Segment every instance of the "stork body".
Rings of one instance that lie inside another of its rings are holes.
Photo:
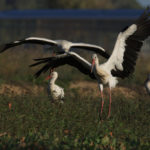
[[[64,93],[64,89],[59,86],[55,84],[55,80],[56,81],[58,77],[58,73],[54,71],[54,72],[51,73],[51,78],[48,84],[48,96],[53,99],[51,100],[54,102],[58,102],[63,103]]]

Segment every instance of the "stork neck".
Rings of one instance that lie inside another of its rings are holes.
[[[55,82],[57,78],[57,77],[54,76],[50,81],[51,86],[53,84],[55,84]]]
[[[95,61],[95,66],[96,68],[99,67],[99,60],[97,58]]]

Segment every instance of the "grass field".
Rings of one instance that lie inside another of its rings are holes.
[[[55,105],[51,103],[47,96],[46,91],[47,81],[44,80],[45,76],[41,76],[39,79],[35,80],[32,75],[37,68],[32,69],[28,68],[28,64],[32,63],[31,58],[33,58],[33,52],[27,54],[26,52],[22,53],[20,52],[16,57],[15,52],[6,52],[0,56],[0,137],[0,150],[20,150],[24,149],[33,150],[64,149],[79,149],[122,150],[150,150],[150,99],[145,90],[143,84],[150,68],[150,57],[142,56],[138,59],[135,73],[129,79],[121,80],[117,88],[113,90],[112,103],[112,108],[111,117],[107,119],[109,97],[108,96],[108,89],[105,87],[105,101],[103,117],[103,121],[100,121],[98,112],[100,108],[101,101],[96,82],[83,75],[79,76],[78,71],[67,66],[56,70],[59,72],[63,72],[63,74],[59,74],[59,78],[57,83],[65,88],[65,103],[62,105]],[[37,53],[37,57],[46,55],[44,54]]]

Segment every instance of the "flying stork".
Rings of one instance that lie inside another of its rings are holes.
[[[75,43],[65,40],[53,40],[45,38],[37,37],[30,37],[20,40],[4,44],[1,44],[0,47],[0,53],[1,53],[9,49],[9,48],[17,46],[23,44],[27,43],[38,44],[45,45],[49,45],[53,47],[55,47],[55,52],[59,54],[65,53],[66,52],[70,52],[71,50],[71,48],[79,48],[87,50],[92,51],[101,55],[106,58],[109,58],[109,54],[107,54],[103,48],[99,46],[91,44],[85,43]]]
[[[97,79],[99,87],[99,89],[101,92],[102,101],[101,110],[101,114],[102,116],[104,100],[103,95],[103,84],[108,84],[110,89],[109,108],[108,117],[110,117],[111,105],[111,89],[116,86],[118,82],[117,77],[119,77],[123,79],[128,76],[132,73],[134,72],[134,66],[135,66],[138,54],[143,44],[143,42],[150,34],[150,18],[149,20],[150,13],[149,9],[148,9],[144,11],[144,12],[135,22],[135,23],[123,29],[118,35],[114,48],[110,57],[106,62],[100,65],[99,62],[97,55],[95,53],[92,57],[92,64],[80,56],[76,54],[73,53],[73,52],[68,55],[59,55],[55,57],[51,57],[43,59],[34,59],[38,62],[30,66],[35,66],[42,63],[47,63],[34,75],[37,77],[43,72],[47,72],[48,68],[52,68],[67,64],[71,65],[79,69],[82,73],[87,74],[92,78],[93,78]]]
[[[56,71],[52,71],[54,72],[51,72],[50,76],[49,80],[50,78],[48,85],[48,96],[53,99],[51,100],[54,102],[59,102],[63,104],[64,102],[63,103],[64,93],[64,89],[59,86],[55,84],[55,80],[56,81],[58,77],[58,73]]]

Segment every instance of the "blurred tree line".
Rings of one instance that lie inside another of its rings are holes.
[[[135,0],[0,0],[0,10],[7,10],[16,9],[20,10],[27,9],[108,9],[125,8],[139,8],[141,7],[139,3]]]

